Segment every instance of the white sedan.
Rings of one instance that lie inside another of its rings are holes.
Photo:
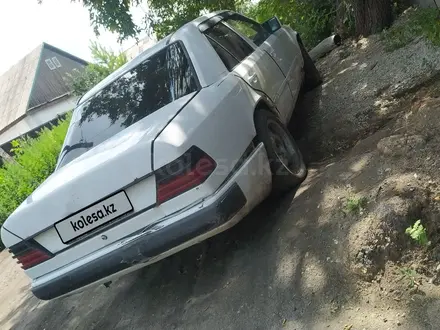
[[[231,11],[222,11],[203,16],[185,25],[106,78],[81,98],[74,112],[55,172],[15,210],[2,227],[1,236],[3,242],[32,280],[32,292],[40,299],[47,300],[81,290],[88,286],[104,283],[157,261],[230,228],[238,222],[274,190],[279,194],[300,185],[307,172],[300,152],[286,127],[290,119],[300,90],[313,88],[320,83],[320,76],[303,46],[299,35],[289,27],[281,25],[276,16],[262,24]]]

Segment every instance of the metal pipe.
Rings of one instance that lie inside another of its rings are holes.
[[[309,54],[313,61],[315,61],[321,57],[322,57],[328,53],[332,50],[341,45],[342,41],[340,35],[336,34],[327,38],[322,41],[315,47],[309,52]]]

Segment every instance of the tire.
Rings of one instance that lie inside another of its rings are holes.
[[[264,109],[258,109],[255,113],[255,125],[257,133],[257,140],[265,145],[266,151],[269,159],[272,176],[272,192],[275,194],[283,194],[296,187],[306,178],[307,173],[307,169],[300,151],[293,138],[283,123],[272,113]],[[283,144],[283,146],[278,145]]]
[[[304,62],[304,72],[305,74],[304,79],[304,83],[303,87],[305,92],[312,90],[317,87],[322,83],[322,79],[320,74],[315,65],[301,41],[302,40],[299,40],[299,44]]]

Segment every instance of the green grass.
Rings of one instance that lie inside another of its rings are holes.
[[[392,51],[403,47],[419,37],[424,37],[431,41],[435,46],[440,46],[440,14],[437,9],[427,8],[418,8],[414,9],[411,9],[405,14],[392,26],[387,30],[384,31],[381,36],[385,44],[386,51]]]
[[[360,213],[366,206],[368,202],[368,198],[361,196],[362,197],[354,196],[347,199],[344,208],[344,212],[347,213],[352,213],[352,214],[356,213]]]

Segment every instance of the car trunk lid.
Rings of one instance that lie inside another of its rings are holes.
[[[197,92],[193,92],[167,105],[145,118],[139,121],[88,151],[56,171],[27,198],[13,213],[6,221],[4,225],[8,230],[23,239],[34,236],[50,228],[60,221],[122,191],[127,187],[150,175],[154,169],[152,163],[152,145],[155,139],[168,123],[192,98]],[[156,189],[154,180],[151,180],[151,191],[139,207],[144,207],[154,204],[156,200]],[[127,208],[127,212],[133,210]]]

